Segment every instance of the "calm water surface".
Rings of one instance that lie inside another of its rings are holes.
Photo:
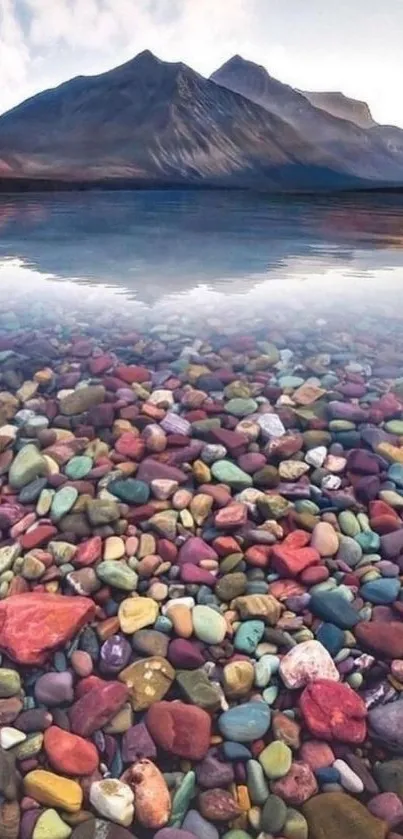
[[[95,311],[102,303],[122,308],[122,294],[125,310],[156,316],[181,315],[199,320],[203,317],[240,319],[257,313],[262,318],[263,307],[269,307],[271,314],[310,308],[325,316],[331,307],[364,313],[370,305],[394,316],[403,299],[403,196],[373,195],[317,198],[274,198],[246,193],[194,192],[99,192],[0,197],[0,287],[3,295],[44,302],[49,307],[53,299],[64,306],[79,304]]]

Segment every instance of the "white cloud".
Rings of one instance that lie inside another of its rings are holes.
[[[401,55],[399,21],[403,24],[403,5],[400,0],[383,0],[382,12],[376,0],[326,0],[325,6],[321,0],[229,0],[0,0],[0,113],[38,91],[76,75],[97,73],[124,62],[147,47],[167,61],[182,60],[206,76],[236,52],[265,65],[272,74],[295,86],[312,89],[340,89],[349,95],[367,99],[379,121],[403,123],[403,106],[394,92],[396,79],[401,75]]]

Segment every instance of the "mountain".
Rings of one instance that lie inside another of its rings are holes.
[[[166,63],[147,50],[130,61],[110,71],[91,77],[80,76],[35,96],[0,117],[0,181],[6,184],[22,182],[110,183],[128,186],[170,186],[174,185],[246,187],[276,190],[339,188],[403,182],[403,152],[393,143],[390,149],[382,138],[335,118],[312,106],[304,96],[271,78],[264,69],[238,58],[230,62],[211,79],[206,79],[181,63]],[[230,85],[237,66],[244,78],[244,90],[238,91]],[[253,91],[256,75],[260,80],[261,93]]]
[[[303,93],[281,82],[270,75],[264,67],[235,55],[209,77],[216,83],[242,95],[288,122],[305,139],[314,140],[317,147],[337,158],[350,172],[360,176],[376,179],[383,176],[393,178],[393,170],[397,179],[401,183],[403,162],[403,151],[396,137],[400,135],[403,146],[403,131],[395,128],[392,142],[389,134],[382,131],[373,131],[359,126],[349,119],[334,115],[309,101],[310,94]]]
[[[314,106],[337,118],[350,121],[359,127],[365,129],[373,128],[377,123],[373,119],[369,106],[366,102],[347,97],[342,92],[310,92],[301,90],[300,93]]]

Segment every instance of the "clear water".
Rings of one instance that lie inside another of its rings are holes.
[[[271,318],[313,312],[317,318],[329,316],[329,310],[349,314],[373,311],[397,318],[403,297],[403,195],[373,195],[309,198],[274,197],[238,192],[92,192],[0,196],[0,294],[28,306],[41,301],[49,310],[51,303],[93,311],[112,306],[123,315],[159,318],[183,317],[202,326],[205,319],[227,325],[256,317],[260,320],[269,309]]]

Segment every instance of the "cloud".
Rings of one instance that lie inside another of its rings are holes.
[[[394,92],[401,67],[401,50],[400,37],[403,24],[403,5],[400,0],[384,0],[381,9],[377,0],[326,0],[325,6],[321,0],[228,0],[0,0],[0,113],[37,92],[79,74],[96,74],[125,61],[147,47],[169,62],[181,60],[207,76],[234,53],[240,53],[265,65],[272,74],[293,85],[309,89],[341,89],[349,95],[369,100],[377,119],[403,124],[403,106]]]

